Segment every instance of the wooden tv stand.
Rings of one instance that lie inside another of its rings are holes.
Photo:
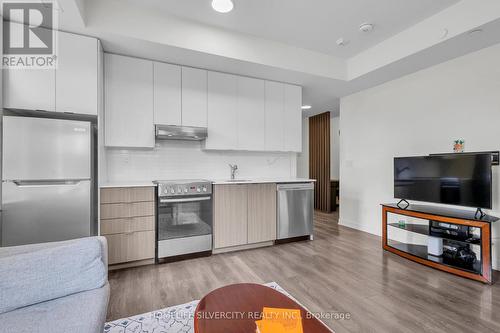
[[[499,218],[487,215],[476,218],[473,212],[426,205],[410,205],[405,209],[400,208],[395,204],[382,204],[382,215],[383,249],[414,261],[440,270],[485,283],[492,284],[491,235],[491,223],[496,222]],[[453,250],[457,246],[468,248],[476,254],[476,260],[472,263],[453,256],[453,251],[449,251],[440,256],[429,255],[427,246],[422,243],[430,237],[441,238],[446,247]],[[452,234],[437,234],[436,223],[444,223],[451,228],[446,230]],[[455,228],[465,228],[461,226],[466,226],[472,237],[465,237],[456,234]],[[402,223],[398,221],[402,216],[415,219],[410,223]],[[412,239],[406,242],[394,238],[406,238],[404,237]]]

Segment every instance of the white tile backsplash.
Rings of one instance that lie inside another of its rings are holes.
[[[106,169],[103,173],[107,175],[107,179],[101,179],[101,182],[144,181],[167,179],[229,179],[230,175],[229,163],[238,165],[237,178],[266,178],[277,177],[281,178],[296,177],[296,153],[278,152],[213,151],[203,150],[201,142],[179,141],[159,141],[154,149],[149,150],[139,149],[126,149],[106,148]]]

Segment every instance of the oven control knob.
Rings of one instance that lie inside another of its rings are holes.
[[[202,188],[203,192],[206,192],[207,190],[207,188],[205,186]]]
[[[200,187],[197,187],[197,192],[201,192],[201,191]]]
[[[174,188],[171,188],[171,192],[170,190],[171,194],[175,194],[175,192]]]
[[[178,193],[182,193],[182,189],[180,186],[177,190]]]
[[[186,193],[188,192],[188,188],[186,186],[184,189],[185,194]]]

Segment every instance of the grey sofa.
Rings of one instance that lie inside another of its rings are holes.
[[[9,333],[46,333],[73,332],[71,333],[102,333],[106,317],[109,295],[109,286],[107,278],[107,245],[105,237],[91,237],[69,241],[0,248],[0,332]]]

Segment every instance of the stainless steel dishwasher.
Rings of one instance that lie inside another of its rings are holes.
[[[310,236],[310,239],[313,239],[313,207],[314,185],[311,181],[311,183],[297,183],[277,184],[278,221],[277,239],[283,239],[304,236]]]

